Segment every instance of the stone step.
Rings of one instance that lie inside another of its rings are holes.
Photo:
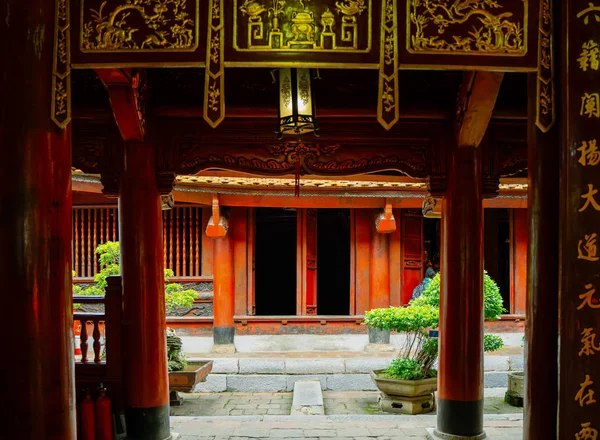
[[[290,374],[211,374],[207,376],[206,382],[199,383],[195,388],[194,392],[288,392],[293,391],[295,382],[306,380],[313,380],[319,383],[322,390],[331,391],[373,391],[377,390],[369,374],[316,374],[312,375]],[[504,371],[497,372],[484,372],[484,388],[506,388],[508,384],[508,372]]]
[[[292,406],[290,415],[324,415],[324,406],[320,380],[302,380],[300,381],[296,381],[294,385]]]

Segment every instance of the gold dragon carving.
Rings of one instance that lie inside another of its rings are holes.
[[[90,8],[86,13],[85,0],[81,2],[81,27],[80,44],[82,52],[103,51],[115,51],[119,52],[140,51],[191,51],[196,49],[198,45],[198,30],[199,0],[149,0],[103,1],[97,10]]]
[[[528,4],[528,0],[521,0],[522,8],[517,15],[514,10],[505,10],[506,0],[407,0],[407,50],[412,53],[442,53],[486,55],[524,56],[527,50],[526,37],[526,21]]]
[[[370,51],[371,0],[338,0],[329,5],[313,5],[311,0],[299,0],[293,1],[283,0],[272,0],[266,5],[256,0],[245,0],[238,8],[236,0],[234,0],[234,9],[240,12],[235,13],[234,33],[235,49],[240,50],[262,51],[266,50],[323,51],[338,50],[354,52]],[[369,42],[367,47],[359,47],[359,23],[358,18],[364,13],[368,14],[369,28]],[[247,28],[246,40],[238,47],[239,13]]]
[[[70,14],[69,5],[67,0],[57,0],[55,6],[55,20],[54,39],[53,60],[51,114],[51,120],[60,128],[64,130],[71,120],[71,93],[70,40]]]

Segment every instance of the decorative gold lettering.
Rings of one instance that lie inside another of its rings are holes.
[[[589,118],[594,117],[600,117],[600,95],[597,93],[584,93],[581,99],[582,103],[581,106],[580,115],[585,116]]]
[[[588,184],[588,192],[580,197],[585,200],[585,201],[584,205],[577,211],[581,212],[585,211],[589,206],[590,204],[596,211],[600,211],[600,206],[596,201],[594,197],[594,195],[598,193],[598,190],[593,188],[593,184]]]
[[[595,6],[593,2],[589,2],[587,8],[582,10],[577,14],[577,18],[582,18],[583,16],[583,21],[585,25],[589,24],[589,19],[590,15],[593,15],[594,19],[596,22],[600,22],[600,6]]]
[[[596,138],[588,141],[582,141],[582,146],[576,150],[581,152],[581,156],[578,162],[584,166],[597,166],[600,162],[600,151],[598,151]]]
[[[597,253],[598,252],[596,243],[597,237],[597,233],[593,233],[584,235],[584,240],[579,240],[578,245],[578,259],[589,261],[598,261],[600,258]]]
[[[579,63],[580,67],[583,71],[587,71],[589,68],[593,70],[598,70],[600,66],[599,56],[600,50],[598,43],[594,42],[592,39],[587,42],[582,44],[582,51],[579,58],[577,60]]]
[[[588,422],[586,423],[582,423],[581,425],[582,429],[577,433],[575,435],[575,440],[597,440],[598,438],[598,431],[595,429],[590,427],[592,423]]]
[[[596,351],[600,351],[600,346],[595,345],[596,334],[593,328],[585,328],[581,334],[582,336],[581,342],[582,346],[579,352],[579,358],[583,355],[589,356],[590,355],[594,355]]]
[[[574,400],[578,401],[579,405],[582,407],[585,405],[589,405],[596,402],[594,398],[595,391],[590,388],[586,389],[592,385],[593,385],[593,381],[590,380],[590,376],[586,374],[584,382],[580,384],[580,388],[574,399]]]
[[[595,304],[593,296],[595,291],[592,284],[586,284],[585,287],[588,291],[578,296],[582,299],[582,303],[577,307],[577,310],[581,310],[583,307],[587,306],[593,309],[600,308],[600,304]]]

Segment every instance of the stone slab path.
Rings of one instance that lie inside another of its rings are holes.
[[[179,393],[184,400],[183,406],[171,408],[171,416],[199,416],[210,417],[221,416],[290,415],[292,403],[292,392],[274,393],[249,393],[225,392],[223,393],[195,393],[191,394]],[[323,391],[324,415],[379,415],[388,417],[392,414],[380,412],[378,401],[379,391]],[[522,409],[510,406],[503,401],[506,388],[487,388],[485,394],[484,413],[489,414],[503,414],[522,413]]]
[[[299,416],[267,416],[191,417],[171,417],[171,430],[181,435],[180,440],[247,440],[270,439],[301,439],[372,440],[423,440],[427,438],[426,428],[434,427],[436,422],[435,416],[429,415],[409,416],[397,415],[383,416],[379,415]],[[490,440],[522,440],[522,414],[504,415],[493,415],[485,415],[484,428]]]

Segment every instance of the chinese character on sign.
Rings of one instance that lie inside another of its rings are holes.
[[[584,205],[577,211],[581,212],[585,211],[588,207],[590,204],[596,211],[600,211],[600,206],[596,201],[594,197],[595,194],[598,193],[598,190],[593,188],[593,184],[588,184],[588,192],[580,197],[585,200],[585,201]]]
[[[598,438],[598,432],[597,430],[590,427],[591,423],[587,422],[588,423],[582,423],[581,425],[582,429],[577,433],[575,435],[575,440],[597,440]]]
[[[590,15],[594,17],[595,22],[600,22],[600,8],[599,6],[595,6],[592,2],[589,2],[587,8],[582,10],[577,14],[577,18],[581,18],[583,17],[584,24],[589,24],[589,19]]]
[[[586,374],[585,381],[580,384],[580,389],[576,395],[574,400],[578,401],[581,407],[585,405],[589,405],[597,401],[593,398],[595,392],[591,389],[586,389],[592,385],[593,385],[593,381],[590,380],[590,376]]]
[[[589,94],[585,92],[581,99],[582,101],[580,115],[585,116],[589,118],[594,117],[600,117],[600,95],[597,93],[593,93]]]
[[[577,307],[577,310],[580,310],[587,305],[589,307],[593,309],[600,308],[600,304],[596,303],[599,302],[593,298],[595,291],[592,284],[588,284],[584,287],[589,290],[578,297],[582,299],[582,303]]]
[[[581,156],[578,162],[584,166],[590,165],[591,166],[597,166],[600,162],[600,151],[598,151],[596,138],[587,142],[583,141],[581,147],[576,150],[581,152]]]
[[[581,70],[586,71],[589,67],[593,70],[598,70],[600,66],[599,57],[599,53],[600,49],[598,44],[592,40],[590,40],[582,45],[582,51],[579,58],[576,60],[579,62]]]
[[[579,358],[583,355],[589,356],[590,355],[594,355],[596,351],[600,351],[600,346],[596,346],[595,343],[596,334],[592,328],[587,328],[581,333],[582,337],[581,341],[582,347],[579,352]]]
[[[597,246],[596,244],[597,236],[596,232],[591,234],[587,234],[584,236],[584,240],[579,240],[578,245],[578,259],[589,261],[598,261],[600,258],[597,254]]]

